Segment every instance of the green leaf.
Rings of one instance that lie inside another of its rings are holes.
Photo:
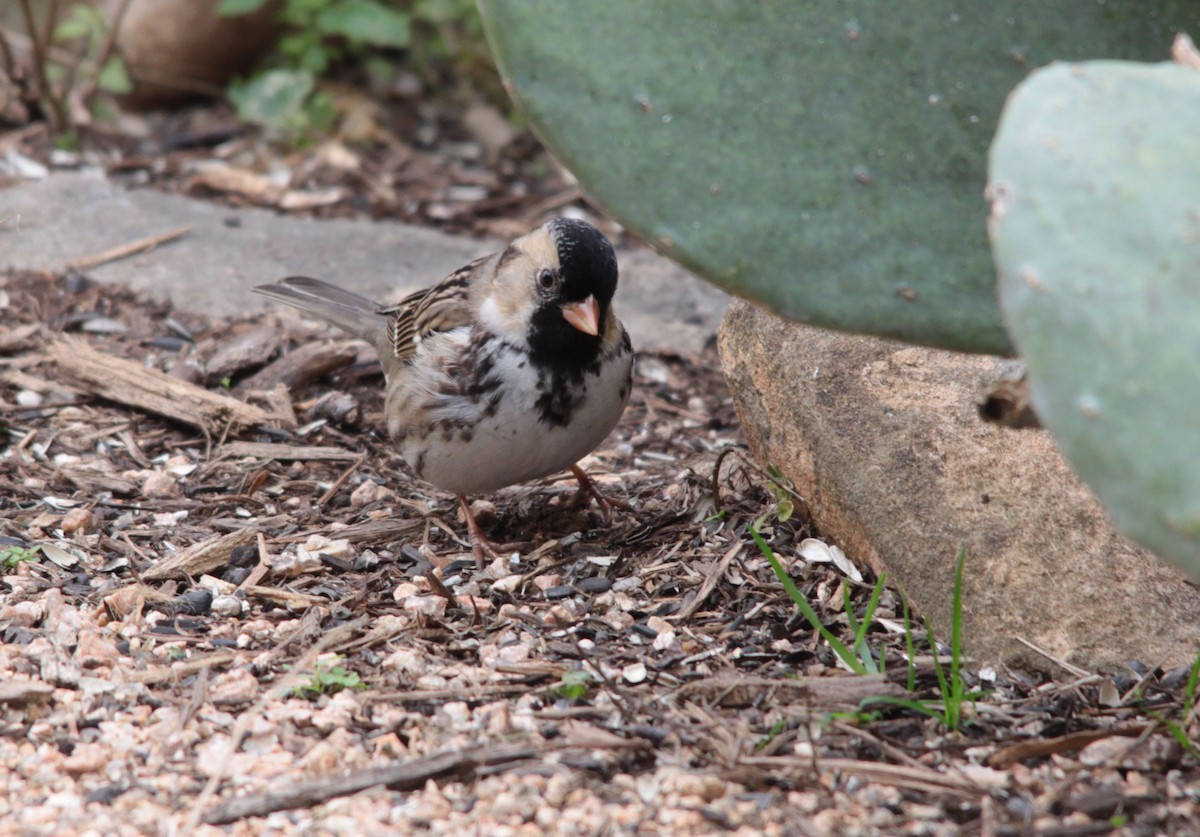
[[[124,94],[129,92],[133,89],[133,85],[124,62],[119,55],[113,55],[107,60],[98,77],[98,85],[100,89],[116,94]]]
[[[96,9],[86,4],[77,4],[70,9],[67,16],[54,28],[53,39],[57,41],[67,40],[87,36],[95,36],[103,32],[105,28],[104,19]]]
[[[479,0],[485,28],[499,67],[536,132],[596,202],[642,239],[716,284],[802,322],[956,349],[1010,354],[1012,347],[1001,320],[985,225],[986,154],[1005,96],[1032,68],[1049,61],[1102,55],[1163,56],[1173,31],[1197,31],[1195,2],[1028,0],[898,2],[894,0],[606,0],[602,2]]]
[[[240,118],[249,122],[285,132],[297,131],[305,127],[304,107],[316,84],[312,74],[303,71],[271,70],[255,76],[244,82],[231,86],[228,95]]]
[[[267,0],[221,0],[216,9],[216,15],[227,17],[242,15],[252,13],[257,11],[266,5]]]
[[[375,0],[343,0],[335,5],[331,5],[319,13],[316,20],[317,29],[327,35],[344,37],[353,44],[400,48],[408,45],[410,36],[409,18],[407,14],[385,6]]]
[[[561,676],[560,683],[554,688],[554,692],[560,697],[569,701],[577,701],[585,699],[593,682],[593,677],[589,672],[582,670],[571,670],[564,672]]]

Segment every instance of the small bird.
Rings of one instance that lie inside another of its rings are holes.
[[[604,496],[577,463],[607,437],[624,411],[632,385],[633,352],[629,335],[611,308],[618,281],[618,263],[611,242],[593,226],[577,219],[555,218],[511,243],[502,251],[469,263],[433,286],[411,294],[391,307],[314,278],[292,277],[253,290],[315,315],[376,346],[386,379],[385,413],[389,435],[410,467],[421,479],[458,496],[476,558],[498,555],[475,520],[465,495],[483,493],[569,469],[580,483],[579,499],[594,498],[603,509],[630,506]]]

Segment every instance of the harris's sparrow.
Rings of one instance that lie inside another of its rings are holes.
[[[465,495],[490,491],[570,469],[579,481],[581,495],[594,497],[602,506],[623,505],[604,498],[576,462],[599,446],[620,419],[631,390],[633,354],[629,336],[610,306],[618,283],[617,260],[610,242],[597,228],[579,220],[556,218],[511,243],[505,250],[469,263],[436,284],[387,307],[317,279],[295,276],[253,290],[319,317],[375,345],[386,377],[385,413],[389,434],[407,463],[424,481],[458,496],[476,555],[497,554],[473,517]]]

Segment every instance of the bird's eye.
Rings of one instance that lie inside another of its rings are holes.
[[[557,281],[557,277],[554,272],[548,269],[544,269],[538,272],[537,281],[540,287],[544,289],[550,289],[554,287]]]

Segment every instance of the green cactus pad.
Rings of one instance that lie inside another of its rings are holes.
[[[1165,59],[1172,26],[1196,22],[1197,4],[1118,0],[930,0],[920,3],[884,0],[593,0],[479,0],[488,36],[506,81],[534,128],[594,200],[646,241],[715,283],[803,322],[956,349],[1011,353],[995,297],[995,280],[985,230],[986,153],[1005,97],[1030,69],[1053,60],[1101,57]]]
[[[1172,64],[1090,63],[1056,65],[1035,73],[1014,92],[1005,109],[990,157],[991,236],[1000,277],[1002,309],[1011,334],[1028,363],[1034,407],[1075,469],[1105,504],[1119,530],[1200,578],[1200,72]]]

